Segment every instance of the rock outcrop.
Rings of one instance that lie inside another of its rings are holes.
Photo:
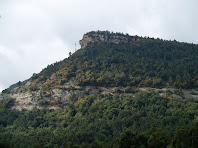
[[[129,43],[134,41],[138,41],[143,38],[136,36],[129,36],[128,34],[126,35],[119,33],[111,33],[108,31],[96,31],[98,32],[93,31],[91,32],[84,34],[83,39],[79,41],[80,44],[82,49],[83,48],[84,48],[91,43],[103,42],[114,43],[114,44]]]
[[[74,81],[74,78],[71,78],[69,81],[64,84],[59,88],[55,88],[42,91],[42,84],[37,85],[37,90],[32,90],[28,89],[30,85],[33,82],[30,80],[26,81],[22,86],[17,87],[10,91],[6,93],[0,93],[0,101],[7,98],[14,99],[14,105],[11,109],[24,110],[31,110],[35,107],[40,109],[44,108],[55,109],[60,109],[66,107],[69,102],[74,100],[81,96],[88,95],[110,94],[112,94],[116,93],[116,89],[121,89],[123,92],[123,88],[119,87],[107,87],[109,88],[102,87],[88,86],[80,87],[82,86],[77,86]]]
[[[17,87],[13,90],[8,93],[6,93],[0,94],[0,101],[7,98],[14,99],[15,101],[14,105],[11,109],[24,110],[31,110],[35,107],[39,109],[45,108],[52,109],[60,109],[66,107],[69,102],[74,100],[81,96],[88,95],[99,95],[103,94],[103,95],[107,94],[112,95],[118,94],[119,95],[133,95],[134,92],[125,92],[126,88],[122,87],[104,87],[88,86],[80,87],[82,86],[77,86],[73,80],[75,79],[71,77],[71,80],[63,85],[62,88],[56,88],[47,90],[43,93],[41,87],[39,90],[33,91],[27,90],[28,86],[31,81],[27,81],[22,87]],[[136,91],[144,91],[151,90],[151,89],[157,92],[160,92],[160,95],[165,96],[167,91],[170,91],[172,97],[176,98],[181,99],[184,97],[192,98],[193,99],[198,100],[198,90],[192,89],[194,90],[182,90],[182,92],[180,92],[180,95],[174,93],[179,91],[178,89],[170,88],[164,88],[160,89],[147,87],[143,87],[141,88],[136,88]]]

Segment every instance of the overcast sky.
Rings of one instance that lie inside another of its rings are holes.
[[[1,69],[0,74],[0,91],[19,81],[22,81],[31,77],[33,73],[38,73],[49,64],[59,61],[67,57],[69,52],[74,52],[75,48],[75,42],[78,43],[84,33],[94,30],[106,30],[127,33],[131,35],[148,36],[158,38],[156,37],[193,43],[198,43],[198,0],[0,0],[0,65]]]

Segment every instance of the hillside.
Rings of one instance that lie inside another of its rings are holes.
[[[188,88],[198,88],[198,79],[197,75],[198,69],[198,46],[193,44],[181,43],[174,41],[165,41],[158,39],[138,37],[123,35],[106,32],[91,32],[84,35],[83,39],[80,41],[82,48],[75,53],[70,57],[61,62],[51,65],[45,69],[39,74],[31,78],[35,81],[44,82],[49,81],[50,86],[62,85],[70,80],[71,77],[75,77],[74,81],[75,81],[77,85],[83,86],[87,85],[98,86],[132,86],[167,87]],[[99,33],[100,38],[96,38]],[[90,39],[86,37],[90,35]],[[104,38],[101,37],[104,33]],[[113,36],[115,40],[111,39]],[[88,46],[84,45],[88,44]]]
[[[183,92],[186,96],[191,96],[197,99],[198,97],[198,92],[195,90],[189,91],[189,89],[197,89],[198,85],[198,45],[185,43],[180,43],[176,41],[167,41],[160,39],[137,37],[139,36],[131,36],[118,33],[111,33],[107,31],[100,31],[96,32],[90,32],[84,35],[80,43],[83,47],[64,60],[50,65],[39,73],[34,75],[28,80],[16,84],[10,89],[5,89],[0,97],[1,99],[10,97],[16,99],[15,108],[20,110],[25,109],[29,110],[36,106],[49,105],[53,108],[59,106],[64,106],[73,99],[76,99],[80,96],[90,94],[104,94],[113,93],[119,90],[122,92],[132,92],[136,89],[147,87],[158,88],[170,88],[171,92],[175,89],[188,89]]]
[[[82,48],[75,53],[70,57],[59,63],[52,65],[45,69],[38,75],[32,78],[41,79],[43,76],[46,80],[50,78],[50,85],[62,85],[73,77],[75,77],[74,81],[81,86],[89,85],[96,86],[132,86],[167,87],[188,88],[197,88],[198,86],[197,76],[198,68],[198,46],[193,44],[181,43],[174,41],[164,41],[159,39],[145,38],[134,36],[123,35],[106,32],[91,32],[84,35],[83,39],[80,41]],[[97,34],[102,38],[97,38]],[[86,37],[90,35],[90,39]],[[104,35],[104,37],[100,36]],[[88,44],[88,46],[84,45]]]
[[[81,48],[67,58],[59,62],[49,65],[39,73],[34,75],[29,79],[18,83],[3,91],[0,95],[0,147],[95,147],[176,147],[198,147],[198,142],[197,138],[198,134],[198,100],[198,45],[152,38],[126,35],[119,33],[113,33],[106,31],[93,31],[85,34],[80,42]]]

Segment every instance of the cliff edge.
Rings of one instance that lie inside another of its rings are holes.
[[[82,49],[88,46],[90,43],[105,42],[117,44],[126,43],[124,44],[136,41],[138,41],[143,38],[136,35],[137,36],[129,36],[127,33],[126,35],[121,33],[112,33],[108,31],[92,31],[90,32],[89,32],[83,35],[82,41],[81,39],[79,42],[80,44]]]

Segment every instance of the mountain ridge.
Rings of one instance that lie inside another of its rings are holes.
[[[126,35],[122,33],[115,33],[107,31],[92,31],[90,32],[89,32],[83,35],[82,41],[81,39],[79,42],[80,44],[82,49],[86,47],[88,44],[93,43],[98,43],[107,42],[116,44],[120,44],[122,43],[126,44],[143,39],[143,38],[136,35],[134,36],[129,36],[127,33]]]
[[[107,31],[91,31],[93,32],[86,33],[80,41],[81,48],[69,57],[59,62],[50,65],[39,73],[34,75],[29,79],[23,83],[18,83],[10,90],[4,90],[0,98],[1,100],[10,97],[16,99],[15,104],[17,109],[22,109],[25,105],[24,109],[29,105],[28,109],[33,109],[33,107],[38,106],[47,105],[52,107],[58,105],[63,106],[82,95],[93,94],[101,94],[106,87],[106,92],[114,94],[119,88],[122,93],[128,87],[132,92],[144,87],[155,88],[164,88],[168,89],[175,88],[175,90],[179,90],[179,88],[188,89],[197,89],[198,83],[197,77],[198,69],[198,46],[193,44],[181,43],[174,41],[169,41],[145,37],[131,36],[118,33],[111,33]],[[190,91],[186,91],[185,96],[189,96]]]
[[[97,35],[91,40],[89,35],[97,32],[90,32],[81,40],[82,48],[78,50],[67,58],[61,61],[49,65],[39,73],[35,74],[26,81],[18,82],[0,94],[0,147],[45,147],[49,148],[53,147],[82,148],[104,148],[143,147],[147,148],[160,147],[187,147],[198,148],[198,88],[198,66],[198,45],[148,38],[142,38],[139,40],[131,40],[127,38],[127,42],[123,42],[126,38],[119,40],[119,37],[111,37],[104,39],[105,34],[99,37]]]

